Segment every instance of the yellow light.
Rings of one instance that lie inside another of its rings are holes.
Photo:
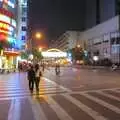
[[[78,48],[80,48],[80,45],[77,45]]]
[[[42,37],[42,34],[38,32],[38,34],[37,32],[35,36],[38,40],[39,39]]]
[[[41,46],[39,49],[39,52],[43,51],[42,50]]]
[[[3,54],[3,50],[1,50],[1,57]]]

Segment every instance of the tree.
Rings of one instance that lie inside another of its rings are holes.
[[[28,59],[28,55],[27,52],[21,52],[21,58],[24,59]]]
[[[42,53],[36,49],[33,49],[32,52],[35,59],[39,60],[43,59]]]

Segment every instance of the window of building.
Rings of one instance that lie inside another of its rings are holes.
[[[111,38],[111,44],[115,44],[116,43],[116,39],[115,38]]]
[[[24,41],[25,40],[25,36],[22,36],[21,39],[22,40]]]
[[[26,17],[22,17],[22,22],[25,22],[26,21]]]
[[[27,7],[23,7],[22,10],[22,15],[26,15],[27,13]]]
[[[22,26],[22,31],[26,31],[27,30],[26,26]]]

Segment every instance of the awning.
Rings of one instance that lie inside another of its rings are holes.
[[[20,55],[20,52],[10,51],[4,51],[4,53],[3,51],[4,55],[11,56],[16,56]]]

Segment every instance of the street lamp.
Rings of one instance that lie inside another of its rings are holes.
[[[39,52],[43,51],[42,50],[41,46],[39,49]]]
[[[40,32],[38,32],[35,34],[35,38],[40,39],[41,39],[42,35]]]
[[[82,47],[78,44],[77,47],[78,48]]]

